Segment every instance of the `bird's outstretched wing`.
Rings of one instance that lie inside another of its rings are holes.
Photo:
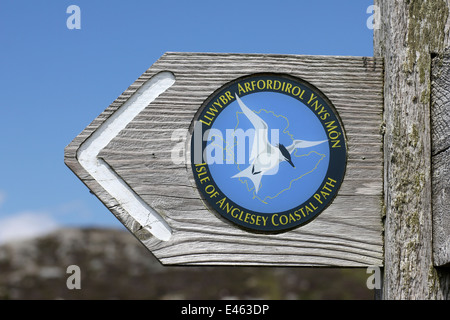
[[[236,93],[235,95],[238,103],[241,109],[245,115],[252,124],[255,130],[255,134],[252,149],[249,160],[252,161],[256,156],[262,152],[266,151],[269,146],[268,133],[268,127],[267,123],[245,105]]]
[[[298,148],[306,148],[318,145],[328,141],[329,140],[315,141],[296,140],[294,140],[292,144],[286,148],[289,152],[291,155],[293,151]]]

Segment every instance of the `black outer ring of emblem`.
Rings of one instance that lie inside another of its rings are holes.
[[[337,131],[342,138],[342,144],[340,148],[333,148],[329,138],[330,154],[329,166],[325,177],[320,186],[310,198],[298,206],[286,211],[269,213],[262,213],[249,210],[237,204],[227,197],[227,201],[232,205],[241,209],[246,213],[260,215],[264,215],[269,217],[267,221],[271,220],[271,217],[276,214],[279,216],[291,214],[305,205],[314,201],[314,194],[326,187],[327,177],[332,177],[336,182],[335,186],[330,194],[324,202],[320,205],[316,200],[317,208],[313,214],[308,215],[295,222],[290,222],[283,225],[281,223],[277,226],[271,223],[267,226],[251,226],[240,219],[232,217],[230,214],[225,213],[216,202],[221,198],[215,198],[210,201],[210,198],[200,182],[200,178],[196,174],[196,164],[194,160],[194,142],[195,138],[193,133],[191,140],[191,163],[193,175],[198,189],[208,207],[213,209],[222,217],[248,231],[260,233],[278,233],[287,231],[304,225],[312,221],[332,203],[339,190],[345,175],[347,160],[347,141],[344,128],[341,120],[336,110],[330,100],[317,88],[311,84],[299,78],[290,75],[278,73],[257,73],[238,78],[224,85],[213,93],[205,100],[194,119],[194,125],[206,112],[210,104],[227,91],[235,92],[239,83],[243,83],[254,78],[255,81],[262,80],[276,80],[288,82],[295,86],[305,89],[307,93],[314,93],[317,97],[318,102],[323,105],[330,114],[326,122],[335,121],[332,126],[337,125]],[[292,97],[292,95],[276,90],[256,90],[243,94],[241,93],[240,97],[257,92],[274,92],[287,94]],[[210,180],[210,184],[223,195],[226,196],[216,184],[211,174],[209,174]],[[214,120],[209,127],[203,125],[201,133],[203,138],[205,131],[213,126]],[[203,163],[203,151],[208,143],[202,139],[202,159],[201,163]],[[223,109],[227,108],[228,102],[216,115],[214,121]],[[325,121],[321,121],[323,126]],[[323,128],[327,131],[326,127]],[[210,172],[208,167],[207,171]]]

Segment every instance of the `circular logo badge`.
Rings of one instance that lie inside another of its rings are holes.
[[[329,205],[336,195],[343,180],[346,168],[347,152],[345,134],[339,118],[330,101],[317,88],[302,80],[287,75],[273,74],[255,74],[232,81],[215,92],[203,103],[201,111],[195,123],[191,143],[191,160],[193,173],[197,186],[208,205],[224,218],[246,229],[269,232],[277,232],[291,229],[309,222],[316,217]]]

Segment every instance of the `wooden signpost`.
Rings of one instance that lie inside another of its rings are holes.
[[[450,141],[450,135],[448,121],[449,105],[445,98],[450,90],[445,79],[445,52],[450,46],[449,38],[450,23],[450,2],[445,0],[429,1],[395,1],[375,0],[374,4],[379,10],[379,29],[374,30],[374,56],[384,58],[384,120],[385,124],[384,151],[384,201],[386,212],[384,239],[384,275],[383,298],[388,299],[450,299],[450,270],[444,266],[449,264],[448,245],[450,231],[448,222],[449,184],[448,157],[448,145],[442,141]]]
[[[380,20],[374,34],[375,57],[348,57],[248,54],[165,53],[65,149],[65,163],[131,232],[165,265],[226,265],[382,267],[384,272],[382,296],[386,299],[450,299],[449,159],[450,126],[449,45],[449,1],[374,1]]]
[[[381,59],[361,57],[336,57],[242,54],[166,53],[154,64],[65,149],[65,162],[130,231],[164,264],[315,266],[381,266],[383,262],[382,248],[383,166],[382,140],[383,86],[383,65]],[[279,143],[272,143],[271,148],[283,155],[281,144],[287,145],[277,174],[253,168],[247,162],[249,177],[243,177],[245,164],[227,167],[210,165],[211,177],[201,176],[203,159],[197,165],[191,161],[195,124],[203,122],[204,127],[224,120],[228,111],[229,128],[235,129],[253,117],[272,126],[280,125]],[[318,138],[298,130],[317,122]],[[270,188],[284,172],[291,178],[271,193]],[[325,177],[327,159],[341,174]],[[304,181],[304,188],[316,183],[314,190],[305,195],[301,189],[287,194]],[[254,201],[246,206],[237,198],[247,192]],[[315,147],[294,145],[299,139],[314,140]],[[319,182],[314,182],[313,173],[322,166],[325,170]],[[282,193],[285,198],[270,208],[270,201]],[[218,176],[229,169],[230,174],[223,179]],[[260,180],[253,185],[249,179],[258,176]],[[220,189],[218,179],[225,180]],[[255,110],[246,115],[243,110]],[[227,187],[228,180],[235,185]],[[296,123],[303,123],[298,129]]]

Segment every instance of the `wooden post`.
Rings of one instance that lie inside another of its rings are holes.
[[[433,216],[433,256],[435,266],[450,266],[450,179],[450,116],[450,53],[447,49],[445,54],[437,56],[433,59],[432,66],[431,118],[432,154],[432,194]]]
[[[450,269],[436,267],[433,261],[432,168],[432,151],[430,111],[431,107],[431,75],[432,55],[442,54],[449,45],[449,12],[450,2],[445,0],[415,0],[407,1],[375,0],[375,5],[380,11],[380,28],[374,31],[374,52],[376,57],[383,57],[385,64],[384,103],[385,138],[384,149],[385,230],[385,253],[383,299],[450,299]]]

